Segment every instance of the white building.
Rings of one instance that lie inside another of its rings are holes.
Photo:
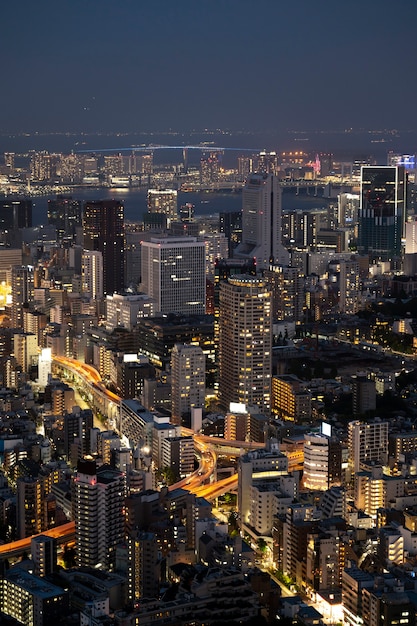
[[[171,354],[171,374],[172,396],[172,422],[175,424],[181,424],[181,418],[184,413],[190,413],[192,408],[203,408],[205,403],[205,356],[200,346],[196,346],[184,344],[175,344]]]
[[[143,240],[141,261],[142,273],[142,290],[156,301],[156,311],[166,314],[172,312],[188,315],[205,313],[206,287],[205,264],[205,243],[194,237],[171,237],[162,239],[153,238],[148,242]]]
[[[384,422],[377,418],[372,422],[365,423],[358,421],[353,421],[348,424],[348,437],[349,463],[351,470],[355,473],[359,472],[362,463],[372,461],[386,461],[388,453],[388,422]]]
[[[252,276],[239,275],[220,283],[219,334],[219,396],[222,407],[229,408],[230,401],[258,407],[261,411],[270,409],[272,357],[272,337],[271,292],[264,279]]]
[[[147,294],[120,294],[106,295],[106,330],[111,331],[118,327],[123,327],[130,331],[136,324],[138,320],[147,317],[152,317],[155,313],[155,303]]]
[[[177,198],[178,194],[177,190],[171,189],[157,190],[159,189],[149,189],[147,198],[148,210],[151,213],[159,213],[164,214],[167,218],[167,222],[168,228],[172,221],[176,221],[178,218],[178,200]]]
[[[103,256],[101,251],[94,251],[84,250],[82,257],[82,278],[83,292],[90,294],[92,298],[97,299],[103,298],[104,291],[103,274]]]

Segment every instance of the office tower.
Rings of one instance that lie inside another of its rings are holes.
[[[215,369],[215,355],[213,321],[212,317],[207,315],[195,316],[171,315],[140,319],[135,330],[141,354],[147,356],[152,364],[160,371],[169,371],[170,367],[172,349],[176,343],[199,345],[203,350],[206,356],[206,371],[209,376],[213,376]]]
[[[186,413],[190,413],[192,408],[204,408],[205,402],[205,356],[200,346],[181,344],[175,344],[171,356],[171,369],[172,401],[171,420],[173,424],[181,424],[181,418]]]
[[[246,180],[250,173],[254,171],[254,160],[253,156],[240,155],[238,158],[238,165],[237,169],[238,173],[238,181],[242,182]]]
[[[144,294],[115,294],[106,296],[106,329],[110,332],[118,327],[123,327],[130,331],[134,328],[138,320],[147,317],[151,317],[154,315],[155,303],[150,297]]]
[[[124,518],[123,514],[125,489],[125,478],[123,473],[104,466],[97,469],[95,461],[80,461],[73,482],[73,506],[77,551],[77,566],[95,567],[100,566],[105,569],[112,569],[115,559],[115,547],[124,539]]]
[[[205,243],[193,237],[160,238],[142,242],[142,255],[141,259],[142,271],[142,285],[143,291],[156,301],[156,310],[164,314],[169,313],[180,313],[188,315],[200,315],[205,313],[206,284],[205,271]]]
[[[304,455],[303,478],[304,487],[313,490],[320,490],[324,491],[333,486],[340,486],[341,482],[341,474],[342,454],[341,443],[336,438],[332,438],[331,433],[327,434],[323,431],[319,433],[309,433],[304,435]]]
[[[338,209],[337,218],[338,226],[343,227],[353,227],[358,221],[358,213],[360,201],[360,197],[358,194],[344,193],[338,194]]]
[[[42,577],[51,574],[56,570],[57,562],[57,542],[55,538],[44,535],[40,535],[31,538],[31,553],[32,559],[35,565],[35,574]]]
[[[282,190],[277,177],[271,174],[253,174],[248,179],[242,193],[242,241],[233,253],[236,258],[247,258],[256,257],[258,270],[266,269],[270,263],[276,263],[288,265],[288,251],[282,246],[281,202]]]
[[[358,421],[353,421],[348,424],[348,437],[349,465],[353,473],[360,471],[361,463],[375,461],[385,463],[387,460],[389,440],[388,439],[388,422],[384,422],[377,418],[372,422],[365,423]]]
[[[178,194],[177,190],[171,189],[159,190],[153,189],[149,189],[147,199],[148,212],[152,214],[162,214],[166,216],[168,228],[172,221],[176,221],[178,218]]]
[[[206,275],[208,280],[213,281],[215,272],[215,264],[217,259],[227,259],[229,256],[229,248],[226,236],[222,233],[207,233],[204,237],[206,248]]]
[[[9,230],[16,230],[23,228],[32,227],[32,200],[26,200],[8,199],[6,200],[0,200],[0,231]]]
[[[242,211],[234,211],[232,212],[220,212],[219,217],[219,232],[225,234],[229,243],[230,256],[233,256],[233,251],[242,240]]]
[[[34,300],[34,270],[33,266],[26,265],[12,266],[11,277],[12,311],[11,318],[13,328],[23,328],[23,307]]]
[[[270,152],[262,151],[258,154],[256,168],[256,172],[262,174],[271,174],[276,175],[279,170],[279,161],[276,152]]]
[[[58,195],[56,199],[52,199],[48,200],[48,207],[47,211],[48,223],[56,227],[57,241],[61,241],[65,239],[74,240],[76,233],[76,228],[82,226],[82,212],[81,201],[72,199],[72,196],[64,196]]]
[[[230,278],[220,286],[219,330],[219,399],[222,406],[228,411],[230,402],[237,402],[252,406],[256,405],[262,410],[269,410],[270,400],[272,336],[271,293],[263,279],[246,275]]]
[[[361,170],[361,187],[358,232],[358,250],[360,254],[368,254],[372,260],[391,261],[401,256],[401,240],[403,236],[406,216],[406,176],[404,166],[363,166]]]
[[[103,269],[103,253],[100,251],[95,251],[85,250],[82,254],[82,291],[89,294],[94,299],[99,299],[103,298],[104,292]]]
[[[103,282],[104,294],[111,294],[122,291],[124,282],[124,208],[122,203],[114,200],[105,200],[103,201],[89,201],[84,204],[83,226],[85,250],[102,252],[103,258]]]

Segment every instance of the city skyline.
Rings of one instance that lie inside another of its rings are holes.
[[[179,7],[164,0],[137,3],[127,0],[115,6],[109,2],[67,2],[57,10],[50,0],[35,4],[21,0],[19,15],[12,5],[3,7],[3,83],[6,87],[1,103],[3,132],[142,131],[158,129],[227,128],[257,130],[291,129],[408,128],[410,123],[403,109],[415,98],[416,87],[411,79],[415,72],[414,29],[417,7],[411,0],[402,0],[394,6],[390,1],[341,4],[319,1],[313,5],[304,0],[292,6],[280,1],[230,0],[222,5],[184,0]],[[390,76],[401,90],[383,88]],[[64,23],[67,37],[61,37]]]

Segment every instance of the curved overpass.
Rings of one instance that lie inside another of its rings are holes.
[[[212,483],[208,486],[203,484],[212,479],[216,464],[218,453],[228,456],[236,456],[240,451],[265,447],[262,443],[226,440],[219,438],[196,434],[190,429],[182,428],[183,435],[193,435],[195,446],[202,455],[199,468],[189,476],[170,486],[170,491],[179,488],[184,488],[191,492],[209,499],[213,499],[237,486],[237,474],[235,474],[235,482],[231,481],[231,477]],[[55,356],[53,360],[56,370],[66,377],[71,376],[79,387],[83,390],[94,409],[107,417],[113,428],[117,431],[116,425],[120,423],[119,418],[121,397],[107,389],[98,371],[92,366],[67,357]]]

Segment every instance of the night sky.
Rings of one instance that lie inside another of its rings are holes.
[[[223,128],[254,130],[277,129],[416,128],[417,58],[417,0],[290,0],[57,0],[2,0],[0,11],[0,33],[1,49],[0,132],[66,131],[70,132],[176,130]]]

